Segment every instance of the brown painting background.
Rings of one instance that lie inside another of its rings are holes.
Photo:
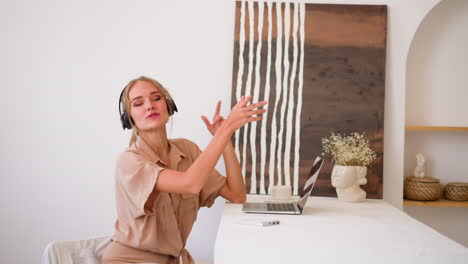
[[[378,158],[372,163],[367,175],[368,183],[362,187],[367,193],[367,198],[382,198],[383,182],[383,138],[385,82],[385,71],[387,7],[380,5],[350,5],[306,4],[305,25],[305,45],[304,49],[303,90],[300,139],[299,187],[304,184],[315,157],[322,154],[321,138],[329,136],[331,132],[347,133],[357,131],[366,133],[370,139],[372,149],[377,152]],[[270,91],[268,110],[267,132],[271,130],[271,123],[275,98],[276,82],[275,70],[276,42],[276,5],[273,5],[272,15],[273,25],[272,33]],[[330,157],[326,157],[324,165],[311,195],[326,196],[336,196],[335,188],[331,184],[330,174],[333,167]],[[234,60],[232,87],[232,106],[236,103],[236,86],[238,70],[240,15],[241,2],[236,2]],[[267,53],[268,14],[265,5],[263,25],[260,76],[260,101],[264,96]],[[256,61],[249,61],[249,12],[246,4],[245,13],[245,33],[243,87],[240,94],[245,94],[245,85],[247,78],[249,63],[253,63],[255,69]],[[257,194],[260,183],[260,133],[261,123],[257,122],[257,139],[255,143],[257,147],[256,168],[257,180]],[[247,141],[247,168],[246,179],[247,191],[250,191],[251,156],[249,144],[253,142]],[[289,49],[290,71],[292,67],[293,51],[292,47],[293,22],[291,22]],[[293,133],[290,170],[292,184],[294,153],[294,130]],[[246,126],[240,130],[240,153],[242,153],[243,133],[250,132],[250,126]],[[268,186],[268,172],[269,150],[266,157],[267,165],[264,185]],[[254,55],[258,42],[259,36],[255,30],[254,39]],[[257,1],[255,3],[255,29],[258,23]],[[284,153],[286,134],[284,132],[282,153]],[[291,19],[295,7],[291,4]],[[279,110],[275,119],[280,122]],[[297,105],[297,87],[294,104]],[[256,76],[252,74],[252,87]],[[271,136],[267,133],[267,143]],[[298,81],[297,76],[295,82],[296,88]],[[299,75],[299,67],[295,73]],[[239,157],[242,161],[245,157]]]

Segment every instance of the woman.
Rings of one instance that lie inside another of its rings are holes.
[[[195,263],[185,247],[188,236],[197,217],[198,209],[203,206],[210,207],[219,195],[234,203],[243,203],[246,198],[245,187],[237,158],[230,140],[233,133],[246,123],[261,120],[265,109],[258,109],[268,102],[263,102],[247,105],[252,96],[244,97],[234,106],[226,119],[219,115],[221,103],[218,102],[212,124],[204,115],[202,118],[213,137],[205,150],[201,151],[196,144],[186,139],[167,139],[166,125],[170,117],[177,109],[167,90],[155,80],[143,76],[130,82],[123,90],[121,97],[123,107],[122,122],[125,127],[134,129],[129,147],[118,157],[115,178],[117,213],[118,218],[115,223],[115,231],[111,242],[104,252],[102,264],[133,263]],[[225,162],[227,177],[221,176],[214,168],[222,153]]]

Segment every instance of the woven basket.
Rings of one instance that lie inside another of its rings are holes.
[[[449,183],[444,187],[445,198],[448,200],[463,201],[467,201],[468,199],[468,183],[454,182],[453,183]]]
[[[404,195],[406,199],[424,201],[431,201],[440,199],[442,196],[442,187],[438,179],[430,177],[418,177],[410,176],[405,179],[404,186]]]

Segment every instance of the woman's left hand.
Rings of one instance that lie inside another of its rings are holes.
[[[225,119],[221,116],[220,115],[221,101],[218,101],[215,114],[214,114],[212,123],[210,123],[210,122],[206,116],[201,116],[202,119],[205,123],[208,129],[213,136],[214,136],[217,130],[221,125],[224,120]]]

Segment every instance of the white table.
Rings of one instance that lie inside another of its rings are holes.
[[[321,197],[310,197],[308,201],[303,215],[281,215],[251,214],[243,213],[241,204],[226,203],[220,224],[215,245],[214,258],[215,264],[236,263],[368,263],[374,264],[379,263],[468,263],[468,249],[439,233],[386,202],[381,200],[369,199],[364,203],[349,203],[341,202],[337,198]],[[276,218],[281,221],[281,225],[262,227],[242,225],[238,221],[253,218],[272,219]],[[266,196],[248,195],[248,201],[264,200]]]

